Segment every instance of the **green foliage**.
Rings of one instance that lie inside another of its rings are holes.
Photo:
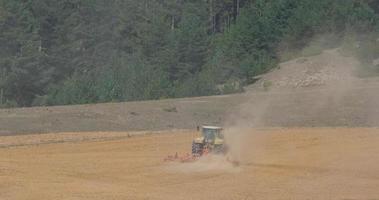
[[[81,104],[93,102],[97,101],[95,94],[96,94],[94,82],[90,77],[92,76],[85,74],[79,74],[75,73],[73,76],[66,80],[61,84],[57,86],[50,88],[49,91],[50,95],[48,99],[48,104],[57,104],[61,105],[68,104]]]
[[[243,85],[252,82],[254,77],[267,71],[276,66],[280,59],[303,55],[312,55],[321,51],[329,42],[311,43],[313,36],[333,33],[335,42],[344,37],[346,31],[356,34],[353,41],[358,41],[361,48],[353,48],[356,55],[369,63],[378,56],[377,38],[379,29],[377,12],[379,4],[371,0],[362,1],[354,0],[220,0],[195,1],[181,0],[108,0],[36,0],[32,1],[12,0],[0,0],[0,106],[28,106],[127,101],[204,95],[223,94],[243,91]],[[370,33],[366,38],[359,37],[366,32]]]
[[[217,40],[218,44],[213,55],[216,58],[222,58],[223,62],[213,59],[212,68],[218,68],[219,71],[225,69],[224,65],[230,65],[233,70],[229,70],[230,74],[228,76],[237,77],[248,82],[255,76],[265,72],[277,65],[279,58],[284,59],[290,59],[297,55],[308,56],[320,53],[327,45],[320,43],[310,43],[314,36],[321,34],[332,34],[337,35],[336,38],[347,30],[352,30],[356,32],[372,29],[377,23],[377,16],[367,4],[356,1],[344,1],[322,0],[318,1],[306,0],[281,0],[277,1],[257,0],[244,7],[235,24],[221,38]],[[301,52],[298,52],[300,49],[305,49]]]

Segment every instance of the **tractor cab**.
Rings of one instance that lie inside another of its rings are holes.
[[[202,134],[205,143],[213,144],[217,141],[220,142],[217,140],[223,140],[222,128],[221,127],[211,126],[203,126],[202,129]]]
[[[201,137],[195,138],[192,144],[192,154],[196,156],[201,156],[205,150],[208,152],[213,152],[217,153],[218,152],[222,152],[224,149],[224,137],[222,131],[223,130],[221,127],[213,126],[202,126],[201,129]]]

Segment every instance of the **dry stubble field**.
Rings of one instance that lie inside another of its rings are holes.
[[[249,130],[239,148],[243,149],[239,156],[242,162],[240,166],[234,166],[221,157],[209,157],[193,163],[168,163],[163,161],[164,156],[177,151],[181,153],[189,152],[191,140],[195,133],[183,131],[128,137],[126,133],[92,133],[80,134],[68,133],[39,135],[7,136],[0,137],[0,200],[26,199],[30,200],[53,199],[164,199],[282,199],[379,199],[379,129],[371,128],[299,128],[295,129],[277,128],[273,129]]]

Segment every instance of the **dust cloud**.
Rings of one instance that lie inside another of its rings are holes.
[[[230,111],[229,116],[224,123],[225,131],[225,140],[229,150],[228,158],[243,164],[254,162],[254,155],[265,152],[265,141],[268,137],[263,137],[261,132],[257,130],[267,127],[275,128],[292,127],[338,127],[353,126],[360,123],[359,120],[369,112],[371,106],[365,105],[360,101],[356,101],[356,97],[351,95],[359,92],[359,79],[353,74],[360,64],[356,58],[342,55],[341,48],[336,48],[321,51],[315,55],[299,58],[282,63],[279,67],[264,75],[254,85],[247,87],[247,91],[244,97],[246,100],[244,104],[241,104],[237,110]],[[309,51],[316,49],[310,46],[305,48]],[[316,41],[310,43],[313,45],[319,45]]]
[[[273,139],[271,133],[275,129],[306,127],[353,127],[366,126],[375,121],[379,115],[373,108],[377,105],[372,95],[373,88],[366,91],[367,85],[365,81],[355,75],[355,70],[360,66],[360,62],[354,57],[344,55],[341,48],[322,50],[316,54],[302,57],[281,63],[278,68],[264,75],[254,84],[247,87],[244,94],[238,95],[245,100],[237,109],[230,110],[223,123],[225,139],[228,150],[227,156],[205,157],[193,163],[176,164],[170,167],[173,171],[196,172],[214,170],[235,171],[233,162],[238,162],[241,167],[256,163],[259,157],[261,161],[272,146],[268,145]],[[285,141],[288,152],[295,158],[298,153],[296,148],[290,146],[296,141]],[[318,43],[313,41],[312,46]],[[313,50],[313,47],[306,47]]]

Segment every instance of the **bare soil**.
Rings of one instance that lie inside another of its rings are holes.
[[[379,199],[379,129],[357,128],[300,128],[294,129],[280,128],[272,129],[250,130],[247,148],[244,149],[244,162],[239,166],[234,166],[222,158],[211,157],[192,163],[176,163],[164,162],[163,158],[168,154],[188,152],[195,132],[165,133],[116,139],[104,138],[104,133],[92,133],[92,137],[102,139],[98,141],[72,141],[71,133],[64,133],[57,136],[61,140],[70,139],[70,142],[22,146],[22,137],[36,138],[52,136],[50,134],[42,135],[0,137],[3,145],[0,152],[0,197],[5,200],[26,199],[30,200],[51,199],[158,199],[166,200],[175,199],[345,199]],[[17,143],[19,147],[8,147]],[[125,135],[129,133],[108,133]]]

